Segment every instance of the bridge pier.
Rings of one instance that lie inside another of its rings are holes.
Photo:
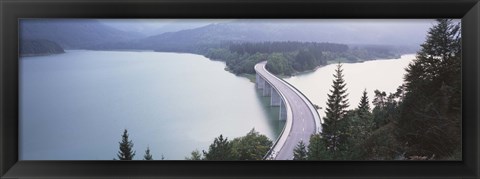
[[[262,96],[270,96],[270,105],[273,106],[278,106],[280,107],[279,114],[279,120],[286,120],[287,118],[287,113],[285,105],[285,102],[277,91],[261,76],[257,74],[256,75],[256,80],[255,85],[256,83],[256,88],[262,90]]]
[[[279,94],[272,88],[271,89],[271,96],[270,105],[273,106],[280,106],[282,102],[282,100]]]
[[[266,82],[265,81],[260,75],[256,74],[256,83],[257,89],[263,89],[265,85]]]
[[[264,83],[263,94],[263,96],[271,96],[271,92],[272,88],[270,84],[268,83]]]

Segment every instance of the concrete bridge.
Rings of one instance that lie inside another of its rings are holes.
[[[256,87],[265,96],[271,96],[270,105],[275,106],[280,106],[280,120],[286,120],[285,126],[280,135],[264,158],[268,160],[293,160],[293,151],[297,144],[302,141],[308,146],[310,135],[321,131],[321,124],[319,115],[311,102],[297,89],[285,81],[268,72],[265,67],[267,62],[266,60],[255,65],[256,77]]]

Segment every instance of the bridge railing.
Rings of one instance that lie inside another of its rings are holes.
[[[286,84],[290,87],[296,90],[293,90],[303,99],[311,111],[312,111],[315,123],[316,129],[316,133],[320,133],[322,131],[321,120],[320,116],[318,112],[311,101],[299,90],[294,86],[284,80],[280,78],[279,78],[282,82]]]
[[[264,76],[257,72],[257,75],[259,75],[274,88],[277,92],[282,98],[287,108],[287,104],[289,109],[286,110],[290,112],[289,114],[287,111],[287,121],[285,126],[280,134],[280,135],[274,143],[274,144],[264,157],[264,159],[267,159],[273,154],[271,153],[277,151],[274,149],[278,148],[282,148],[277,146],[283,146],[285,142],[288,135],[284,135],[285,130],[288,128],[288,133],[290,132],[292,123],[293,123],[293,119],[292,117],[290,121],[288,121],[288,115],[293,113],[288,102],[285,97],[272,83],[267,80]],[[312,102],[299,90],[295,87],[289,83],[282,79],[277,77],[269,72],[270,71],[266,70],[265,65],[262,67],[264,71],[268,73],[272,76],[280,81],[292,89],[297,95],[301,97],[304,102],[305,102],[309,109],[311,111],[314,118],[315,126],[315,133],[319,133],[322,131],[321,122],[320,116],[317,110],[314,106]],[[279,141],[281,141],[281,145],[277,145]],[[284,137],[283,141],[282,141],[282,137]]]

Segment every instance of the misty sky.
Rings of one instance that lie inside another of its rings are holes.
[[[202,27],[213,24],[220,24],[224,23],[235,24],[251,24],[252,26],[264,24],[269,24],[270,28],[272,26],[295,28],[304,28],[301,32],[306,34],[321,31],[325,36],[329,36],[329,33],[325,33],[324,29],[330,29],[331,32],[340,30],[343,34],[352,35],[348,40],[343,40],[339,37],[330,39],[338,39],[339,43],[361,44],[366,38],[373,39],[370,43],[398,44],[413,45],[421,44],[425,39],[426,33],[430,27],[436,22],[432,19],[239,19],[148,19],[103,19],[99,21],[112,27],[125,31],[136,32],[141,33],[147,36],[156,35],[167,32],[173,32],[188,29],[192,29]]]

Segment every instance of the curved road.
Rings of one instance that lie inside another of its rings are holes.
[[[284,135],[288,135],[288,136],[282,148],[278,151],[273,152],[277,155],[273,158],[276,160],[293,160],[293,151],[297,144],[302,140],[308,147],[310,135],[316,133],[320,128],[318,121],[319,117],[317,112],[313,113],[311,103],[309,107],[307,99],[286,82],[280,79],[269,72],[265,69],[266,61],[258,63],[255,67],[255,71],[259,74],[264,77],[264,79],[274,86],[285,96],[287,104],[289,102],[292,112],[292,126],[290,131],[284,131]],[[317,116],[316,120],[314,115],[318,115]]]

